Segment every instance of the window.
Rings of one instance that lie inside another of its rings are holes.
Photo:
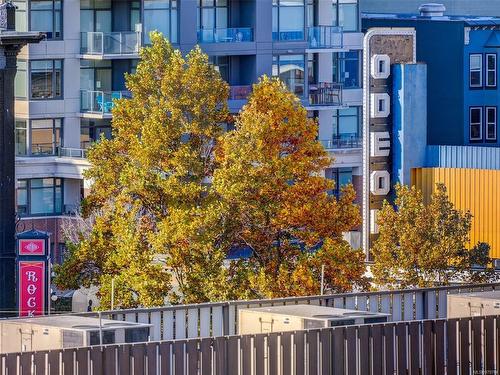
[[[471,54],[470,57],[470,64],[469,68],[470,74],[470,87],[482,87],[482,55],[480,54]]]
[[[177,0],[144,0],[144,29],[145,43],[149,43],[149,33],[155,30],[159,31],[173,43],[178,43],[178,19]]]
[[[56,155],[61,144],[62,134],[62,119],[38,119],[30,121],[22,120],[16,120],[15,139],[16,155],[21,156],[31,155],[35,156]]]
[[[480,107],[471,107],[470,110],[470,119],[469,123],[470,127],[470,140],[473,141],[482,140],[482,108]]]
[[[28,151],[28,143],[27,120],[15,120],[15,155],[22,156],[27,155]]]
[[[110,120],[98,120],[82,118],[80,126],[80,148],[85,149],[89,148],[93,143],[99,140],[103,137],[110,140],[112,136]]]
[[[352,168],[329,168],[325,170],[325,177],[328,179],[334,180],[335,184],[334,189],[329,193],[338,197],[340,193],[342,187],[352,183]]]
[[[287,41],[298,40],[304,40],[304,34],[305,12],[304,0],[273,0],[272,21],[272,30],[273,40]]]
[[[214,42],[216,37],[215,29],[227,29],[229,26],[229,13],[228,0],[198,0],[197,27],[199,31],[198,40],[204,42]]]
[[[28,31],[27,22],[27,14],[26,10],[27,6],[26,0],[14,0],[13,3],[17,8],[15,12],[15,21],[16,31],[23,32],[24,32]]]
[[[496,87],[497,83],[497,55],[495,54],[486,54],[486,86],[489,87]]]
[[[497,107],[486,107],[486,140],[491,141],[496,141],[497,137]]]
[[[290,91],[300,97],[304,97],[304,55],[280,55],[278,56],[273,56],[273,64],[272,71],[273,75],[278,77],[286,84]]]
[[[361,76],[360,51],[349,51],[351,52],[333,53],[333,81],[336,82],[343,83],[343,88],[357,88],[361,87]]]
[[[18,180],[17,197],[17,209],[20,216],[50,215],[61,214],[63,205],[62,179],[56,178],[37,178],[39,179]]]
[[[14,89],[16,99],[17,98],[27,98],[27,65],[28,67],[27,61],[23,60],[17,60],[17,70],[15,78]]]
[[[230,71],[230,57],[228,56],[209,56],[209,63],[214,65],[214,67],[220,74],[222,79],[229,83]]]
[[[29,3],[30,13],[29,11],[30,18],[29,23],[30,27],[30,31],[40,31],[46,33],[47,39],[51,40],[58,39],[62,39],[62,4],[61,0],[30,0]]]
[[[333,10],[333,25],[342,27],[344,31],[350,32],[354,32],[359,31],[359,25],[358,4],[357,0],[332,0]]]
[[[354,147],[359,146],[360,128],[360,107],[351,107],[346,109],[334,110],[333,113],[333,139],[338,142],[340,147],[348,147],[351,145]]]
[[[58,99],[62,98],[62,60],[34,60],[30,62],[30,97],[33,99]]]

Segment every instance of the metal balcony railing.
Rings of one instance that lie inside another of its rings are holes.
[[[83,159],[87,157],[87,151],[86,149],[72,148],[64,147],[60,147],[58,151],[58,156],[62,157],[79,158]]]
[[[198,31],[198,42],[203,43],[228,43],[249,42],[253,41],[253,28],[243,27],[241,28],[226,28],[206,29],[202,29]]]
[[[50,156],[55,155],[57,154],[58,146],[51,142],[52,143],[33,143],[31,146],[30,154],[27,156]]]
[[[100,56],[107,55],[134,55],[138,54],[141,44],[141,32],[81,32],[81,54]]]
[[[250,94],[252,90],[252,86],[250,85],[242,85],[238,86],[230,86],[230,90],[229,97],[230,100],[246,100]]]
[[[131,95],[129,91],[101,91],[81,90],[80,101],[80,108],[82,113],[110,114],[114,106],[114,100],[124,98],[130,98]]]
[[[362,148],[362,138],[358,136],[352,136],[348,137],[335,137],[329,140],[318,140],[323,146],[326,150],[338,149]]]
[[[320,82],[318,83],[309,83],[309,104],[312,106],[338,106],[342,105],[343,84],[339,83]]]
[[[342,27],[330,26],[316,26],[308,28],[308,40],[309,48],[318,49],[343,48],[343,31]]]

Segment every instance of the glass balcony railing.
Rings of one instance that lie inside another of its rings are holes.
[[[250,94],[252,90],[252,86],[250,85],[243,85],[239,86],[230,86],[230,90],[229,97],[230,100],[246,100]]]
[[[329,140],[318,140],[323,146],[326,150],[341,149],[358,148],[362,148],[362,139],[357,135],[353,135],[349,136],[345,136],[335,137]]]
[[[107,55],[134,55],[138,54],[141,43],[141,32],[81,32],[81,53],[83,54],[100,56]]]
[[[313,27],[308,27],[308,40],[309,48],[325,49],[334,48],[343,48],[343,31],[342,27],[330,26],[317,26]]]
[[[130,91],[101,91],[81,90],[80,101],[80,108],[82,113],[92,113],[104,115],[105,114],[110,114],[114,106],[114,100],[124,98],[130,98],[131,96]]]
[[[299,30],[279,31],[273,31],[272,34],[273,41],[303,41],[304,39],[304,30],[300,29]]]
[[[58,156],[63,157],[78,158],[82,158],[82,159],[87,157],[87,150],[85,149],[71,148],[64,147],[60,147],[58,151]]]
[[[198,31],[198,42],[203,43],[228,43],[249,42],[253,41],[253,28],[217,28],[215,29],[203,29]]]
[[[309,83],[309,104],[312,106],[338,106],[342,105],[342,101],[343,85],[340,83],[335,83],[322,82],[318,83]]]

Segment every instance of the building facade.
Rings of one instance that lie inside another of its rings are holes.
[[[25,47],[21,52],[16,79],[16,154],[17,208],[20,230],[33,227],[53,233],[54,262],[60,261],[65,248],[59,231],[63,220],[76,210],[89,185],[83,178],[83,171],[87,168],[86,149],[102,137],[111,137],[111,123],[113,99],[127,96],[123,73],[133,72],[138,62],[140,47],[148,44],[148,32],[159,29],[184,54],[199,44],[230,86],[229,109],[236,114],[245,103],[252,86],[262,74],[280,77],[301,100],[312,116],[319,119],[318,139],[335,159],[324,175],[337,181],[335,194],[339,186],[351,182],[360,194],[362,169],[361,119],[362,115],[362,45],[361,20],[357,0],[62,0],[15,0],[18,30],[33,30],[45,32],[48,38],[39,45]]]

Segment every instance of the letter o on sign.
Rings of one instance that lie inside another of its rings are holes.
[[[373,171],[370,175],[370,190],[372,194],[379,196],[388,194],[390,190],[390,175],[388,171]]]

